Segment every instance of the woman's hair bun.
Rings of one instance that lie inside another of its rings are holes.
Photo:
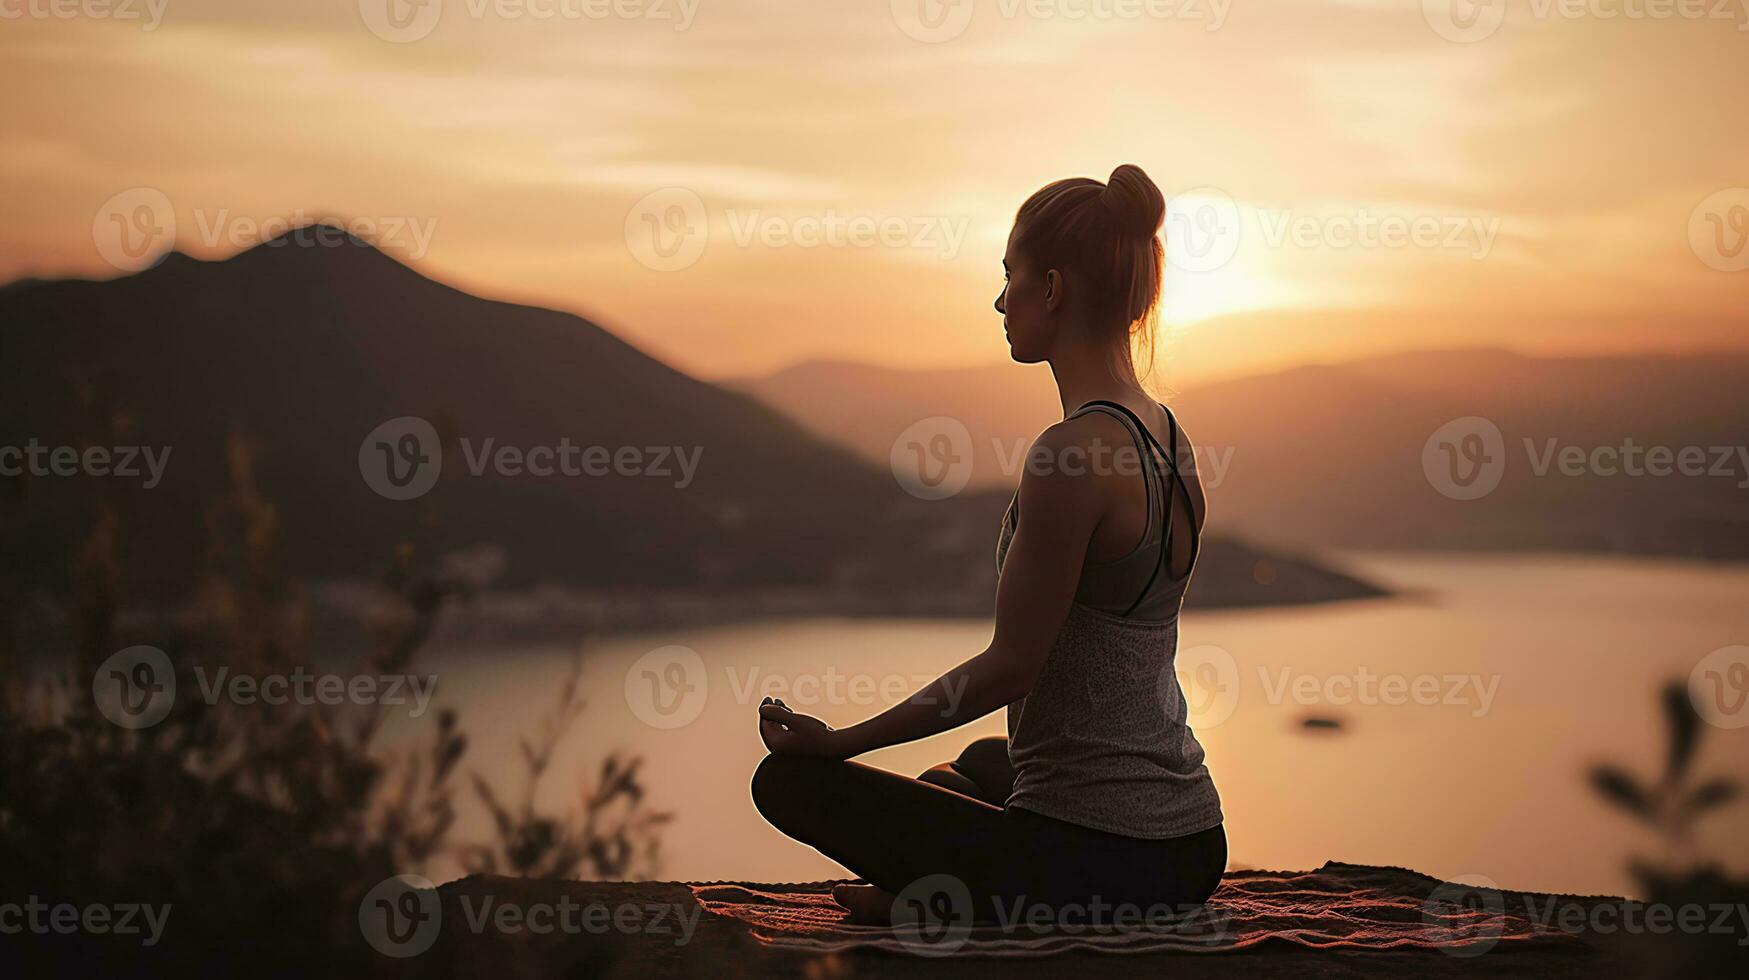
[[[1130,164],[1122,164],[1113,171],[1100,196],[1101,203],[1114,215],[1121,230],[1138,237],[1152,237],[1163,224],[1166,208],[1166,201],[1160,190],[1141,168]]]

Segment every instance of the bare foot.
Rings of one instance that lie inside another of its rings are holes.
[[[832,894],[835,901],[848,911],[847,921],[853,924],[886,926],[891,924],[891,910],[894,899],[893,895],[873,885],[865,884],[838,884],[833,887]]]

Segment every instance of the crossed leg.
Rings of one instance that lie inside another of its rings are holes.
[[[1006,742],[1000,738],[975,741],[957,761],[933,768],[916,780],[855,762],[769,755],[756,770],[751,788],[755,804],[764,817],[786,835],[812,846],[869,883],[878,892],[852,887],[835,894],[860,920],[880,921],[890,909],[894,896],[925,876],[946,873],[965,883],[972,895],[991,898],[1024,890],[1013,862],[1022,842],[998,804],[987,800],[1005,800],[1012,775],[1007,771]],[[994,909],[979,909],[980,918]]]
[[[1012,791],[1015,775],[1009,760],[1006,737],[990,736],[971,742],[955,761],[939,764],[919,775],[919,779],[982,801],[994,806],[1003,807]]]

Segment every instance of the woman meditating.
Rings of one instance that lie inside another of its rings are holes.
[[[1014,361],[1051,365],[1065,417],[1039,435],[1002,524],[996,555],[999,569],[994,636],[987,648],[880,715],[839,730],[770,699],[759,707],[759,731],[770,752],[752,778],[753,802],[775,828],[831,857],[868,884],[838,886],[833,895],[860,922],[888,922],[896,895],[927,875],[950,875],[967,885],[979,921],[997,921],[1002,905],[1190,907],[1204,902],[1218,884],[1227,859],[1221,809],[1174,670],[1180,606],[1197,555],[1205,504],[1189,440],[1170,412],[1141,388],[1132,351],[1151,346],[1162,277],[1164,197],[1143,170],[1124,164],[1105,183],[1083,178],[1056,181],[1034,194],[1018,211],[1004,256],[1005,286],[996,300]],[[957,758],[914,779],[847,760],[870,751],[951,730],[1005,706],[1008,737],[976,740]]]

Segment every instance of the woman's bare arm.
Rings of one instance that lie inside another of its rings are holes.
[[[997,594],[994,637],[987,648],[877,716],[838,731],[778,704],[761,705],[761,735],[772,752],[845,758],[883,747],[916,740],[969,723],[1030,692],[1071,606],[1090,539],[1104,512],[1101,479],[1063,473],[1061,466],[1027,466],[1018,492],[1023,516],[1008,550]],[[1043,433],[1032,450],[1048,460],[1061,460],[1065,447],[1085,445],[1093,438],[1093,423],[1084,418],[1057,424]]]

